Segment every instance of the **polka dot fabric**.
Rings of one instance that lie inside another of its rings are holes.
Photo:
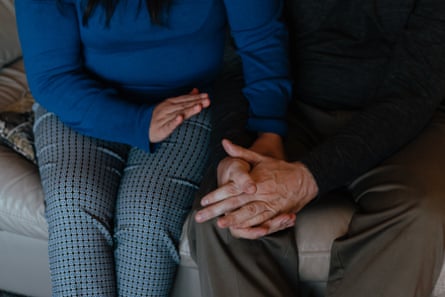
[[[37,108],[34,129],[36,150],[46,203],[46,212],[49,228],[49,253],[53,296],[168,296],[174,279],[179,257],[177,248],[183,223],[190,209],[207,160],[210,125],[209,113],[205,111],[184,123],[165,141],[159,145],[155,153],[149,154],[126,145],[104,141],[80,135],[62,124],[54,114],[46,112],[43,108]]]

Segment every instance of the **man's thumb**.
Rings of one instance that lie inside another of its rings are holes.
[[[244,148],[240,146],[234,144],[230,141],[226,139],[222,139],[222,145],[224,149],[229,156],[242,159],[250,163],[254,164],[258,163],[261,159],[261,156],[254,152],[250,150]]]

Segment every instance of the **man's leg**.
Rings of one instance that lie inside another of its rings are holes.
[[[358,178],[350,187],[359,209],[352,219],[348,234],[334,242],[332,250],[330,277],[327,290],[327,296],[332,297],[426,297],[430,296],[443,263],[445,207],[445,111],[437,112],[431,124],[412,142],[381,165]]]
[[[199,224],[190,219],[189,237],[193,256],[198,265],[200,274],[202,295],[206,297],[218,296],[225,297],[229,296],[258,297],[288,297],[297,296],[298,280],[298,260],[294,230],[287,230],[259,240],[246,240],[233,238],[227,229],[221,229],[217,227],[215,221]],[[199,202],[201,197],[216,188],[216,167],[218,163],[225,155],[221,145],[221,139],[225,137],[240,145],[249,146],[253,137],[244,131],[247,115],[247,106],[242,94],[243,80],[235,60],[233,68],[226,72],[220,82],[215,88],[212,104],[213,112],[213,130],[211,140],[211,155],[207,173],[203,182],[195,204],[195,209],[199,209]]]
[[[298,296],[298,257],[295,245],[294,231],[290,229],[256,240],[237,239],[232,237],[227,230],[220,230],[213,222],[198,224],[192,222],[194,230],[189,236],[194,237],[195,243],[195,258],[199,267],[202,295],[207,297],[218,296],[224,297],[229,296],[262,297],[287,297]]]

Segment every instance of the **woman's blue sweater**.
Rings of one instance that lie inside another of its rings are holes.
[[[161,100],[188,93],[194,87],[208,91],[221,69],[226,29],[229,25],[242,60],[245,79],[244,93],[250,104],[249,129],[260,132],[285,133],[284,117],[291,90],[288,74],[287,40],[285,27],[280,21],[282,6],[281,0],[173,0],[168,10],[161,17],[163,25],[152,24],[145,6],[145,1],[128,0],[119,2],[108,25],[105,12],[97,7],[86,25],[82,25],[83,8],[81,0],[21,0],[15,2],[19,31],[30,88],[36,100],[48,110],[58,115],[63,122],[80,133],[97,138],[129,144],[149,151],[148,131],[154,105]]]

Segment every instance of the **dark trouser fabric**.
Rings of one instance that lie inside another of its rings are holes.
[[[347,233],[332,244],[331,265],[326,295],[332,297],[429,297],[442,267],[444,249],[445,191],[445,110],[442,106],[435,114],[433,119],[418,137],[377,167],[356,178],[347,188],[358,208],[352,219]],[[199,266],[203,296],[281,297],[298,296],[298,262],[295,232],[291,229],[254,241],[232,238],[228,231],[217,228],[214,220],[200,225],[191,220],[189,236],[193,255]],[[289,160],[298,160],[299,156],[325,139],[348,121],[352,114],[344,111],[325,111],[299,103],[290,108],[290,133],[286,143]],[[231,120],[214,122],[214,131],[222,134],[213,136],[214,146],[218,146],[218,138],[232,134],[241,139],[249,139],[236,119],[244,118],[242,108],[230,109],[223,113]],[[199,208],[199,199],[206,193],[215,188],[215,168],[210,168],[194,207]],[[215,165],[225,154],[216,148],[211,164]],[[318,203],[329,198],[329,194],[319,198]],[[229,88],[235,85],[228,84],[225,91],[229,93]],[[234,91],[233,98],[241,95]]]

